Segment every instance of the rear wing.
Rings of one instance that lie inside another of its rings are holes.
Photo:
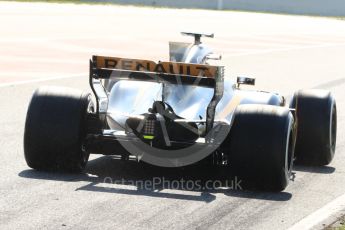
[[[94,79],[121,79],[142,81],[165,82],[175,84],[185,84],[213,88],[218,77],[217,77],[221,72],[223,67],[197,64],[173,62],[158,62],[158,63],[149,60],[133,59],[115,57],[93,56],[89,66]]]
[[[156,62],[148,60],[122,58],[116,57],[93,56],[90,62],[90,85],[95,95],[96,99],[97,113],[106,113],[108,102],[108,95],[104,88],[99,80],[103,79],[108,80],[124,80],[147,81],[160,83],[189,85],[212,88],[214,89],[214,95],[207,109],[206,128],[208,131],[213,125],[216,106],[222,97],[224,88],[224,66],[217,66],[175,62]]]

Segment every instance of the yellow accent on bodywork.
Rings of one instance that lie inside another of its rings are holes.
[[[146,135],[143,136],[144,139],[153,140],[154,138],[154,136]]]

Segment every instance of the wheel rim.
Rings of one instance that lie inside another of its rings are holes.
[[[86,165],[88,161],[90,153],[86,151],[83,141],[83,138],[85,138],[87,133],[86,134],[86,129],[85,124],[86,126],[87,118],[88,114],[94,113],[95,112],[95,108],[90,95],[87,98],[87,104],[86,108],[84,112],[84,116],[85,116],[82,123],[82,128],[80,141],[81,159],[80,164],[81,168],[84,168]]]
[[[293,130],[291,130],[289,135],[288,142],[289,140],[288,144],[288,148],[287,151],[288,151],[287,158],[287,168],[288,172],[290,172],[292,168],[293,162],[294,145],[293,134]]]
[[[331,128],[330,133],[331,141],[330,139],[331,143],[331,148],[333,152],[335,151],[336,141],[337,125],[337,114],[336,105],[334,104],[332,109],[331,120]]]

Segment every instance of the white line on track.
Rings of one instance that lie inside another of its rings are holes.
[[[293,225],[287,230],[296,230],[307,229],[311,229],[317,226],[322,222],[326,220],[333,215],[344,210],[345,210],[345,193],[334,200],[309,215]]]
[[[69,78],[84,77],[88,75],[88,73],[81,73],[77,74],[71,74],[64,76],[47,77],[43,78],[30,79],[30,80],[17,81],[5,83],[0,84],[0,88],[5,87],[17,85],[28,84],[37,82],[41,82],[53,80],[56,80]]]

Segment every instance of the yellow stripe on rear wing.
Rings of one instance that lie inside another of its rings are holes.
[[[151,72],[171,74],[184,75],[199,77],[215,78],[217,71],[217,66],[206,65],[186,63],[174,62],[156,62],[148,60],[134,59],[114,57],[98,56],[93,56],[93,61],[95,64],[96,68],[117,69],[121,70],[136,71]]]

